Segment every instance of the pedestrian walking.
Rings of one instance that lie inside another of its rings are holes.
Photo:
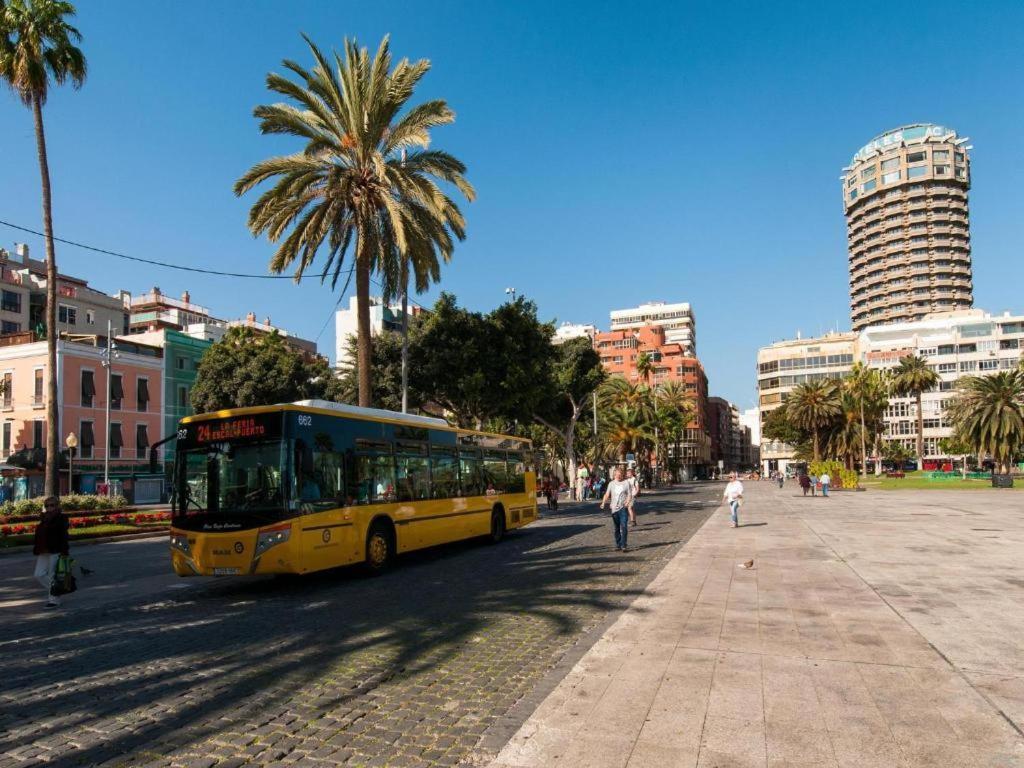
[[[585,464],[581,464],[577,471],[576,484],[576,501],[584,501],[586,480],[589,476],[589,471]]]
[[[784,485],[785,475],[782,471],[777,473],[778,486],[781,490]]]
[[[640,487],[638,478],[636,476],[635,470],[631,468],[627,472],[626,481],[631,484],[632,496],[628,509],[629,519],[632,526],[635,527],[637,524],[636,520],[635,503],[636,498],[640,495]]]
[[[805,473],[801,473],[799,476],[799,484],[803,491],[803,495],[806,496],[811,486],[809,476]]]
[[[69,521],[60,508],[59,498],[51,496],[44,500],[41,518],[35,529],[33,551],[36,557],[34,577],[46,591],[47,598],[46,607],[55,608],[60,607],[60,598],[50,592],[59,557],[69,555]]]
[[[821,483],[822,493],[823,497],[829,497],[829,489],[831,482],[831,477],[826,470],[819,478],[819,482]]]
[[[819,479],[815,474],[811,473],[809,476],[810,490],[813,498],[816,494],[816,490]]]
[[[614,480],[610,482],[599,507],[603,510],[610,501],[616,549],[623,552],[627,551],[628,523],[628,510],[632,503],[632,483],[624,479],[622,468],[617,468],[614,473]]]
[[[723,495],[723,500],[729,504],[731,511],[731,520],[730,525],[734,528],[738,527],[738,511],[742,501],[744,490],[742,483],[738,479],[736,473],[732,472],[729,476],[730,480],[725,489]]]
[[[545,483],[545,493],[547,500],[548,508],[553,511],[557,511],[558,507],[559,493],[559,482],[557,478],[549,477]]]

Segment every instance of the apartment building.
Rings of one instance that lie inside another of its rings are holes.
[[[609,374],[621,376],[634,383],[647,383],[652,386],[671,381],[681,382],[694,399],[695,416],[685,431],[683,439],[678,447],[680,460],[689,478],[706,477],[711,468],[711,442],[708,432],[707,419],[708,380],[702,365],[696,357],[687,353],[684,345],[667,341],[667,330],[662,326],[652,324],[629,330],[616,330],[595,333],[594,345],[601,358],[602,365]],[[653,369],[649,381],[643,382],[636,368],[637,359],[643,351],[649,355],[653,363]]]
[[[357,308],[359,303],[354,295],[350,299],[348,309],[340,309],[335,314],[335,358],[337,368],[346,367],[354,363],[350,353],[350,345],[358,330]],[[386,304],[381,297],[370,297],[370,327],[371,337],[386,331],[400,332],[402,325],[402,309],[400,303]],[[421,306],[409,303],[408,312],[410,318],[417,316],[424,311]]]
[[[687,303],[675,303],[669,304],[659,301],[642,304],[636,308],[614,310],[610,313],[611,331],[637,330],[650,325],[664,328],[667,343],[679,344],[686,355],[695,356],[697,348],[696,341],[695,318],[691,305]]]
[[[1018,367],[1024,349],[1024,315],[993,315],[977,309],[932,314],[919,321],[870,327],[861,332],[858,342],[858,357],[868,366],[880,369],[893,369],[904,356],[914,354],[924,357],[940,377],[939,387],[922,395],[924,451],[924,469],[934,469],[945,456],[938,443],[953,433],[946,414],[959,377],[967,375],[983,375]],[[916,399],[911,397],[891,397],[885,417],[885,438],[903,443],[912,453],[916,453],[917,417]]]
[[[577,324],[564,322],[556,328],[552,341],[555,344],[560,344],[572,339],[579,338],[589,338],[592,342],[598,331],[596,326],[588,324]]]
[[[849,332],[830,334],[817,338],[786,340],[759,349],[757,358],[758,404],[761,427],[769,412],[783,404],[791,391],[799,384],[822,379],[840,379],[848,373],[857,357],[859,334]],[[794,460],[795,447],[766,437],[762,434],[760,444],[760,461],[763,472],[784,471]]]
[[[740,470],[752,466],[750,459],[750,429],[742,424],[740,411],[732,402],[720,397],[708,397],[708,428],[711,444],[711,463],[725,472]]]

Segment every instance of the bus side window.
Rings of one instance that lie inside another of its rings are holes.
[[[513,452],[508,453],[507,472],[507,492],[514,493],[521,493],[525,492],[525,464],[520,453]]]
[[[455,449],[441,446],[431,446],[432,498],[438,499],[449,498],[459,497],[459,468]]]
[[[356,458],[356,503],[363,504],[391,502],[395,500],[395,469],[392,456],[387,454],[359,454]]]
[[[421,500],[429,498],[429,477],[428,460],[425,455],[416,456],[399,453],[396,457],[397,471],[397,497],[399,501],[410,501]]]
[[[476,496],[483,495],[485,487],[481,475],[481,463],[478,455],[472,452],[460,451],[460,479],[463,496]]]
[[[489,451],[485,453],[484,464],[484,469],[487,485],[487,493],[505,493],[507,488],[506,467],[506,460],[503,452]]]

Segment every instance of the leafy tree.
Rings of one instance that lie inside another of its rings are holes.
[[[938,386],[939,380],[938,374],[928,366],[926,359],[918,355],[907,355],[901,359],[893,374],[892,386],[895,394],[903,396],[912,396],[916,399],[917,421],[917,442],[918,469],[923,468],[924,451],[922,393]]]
[[[786,404],[787,414],[795,425],[809,432],[812,438],[814,461],[821,459],[821,437],[823,432],[836,421],[842,412],[838,387],[835,381],[825,379],[798,384],[790,394]]]
[[[905,463],[911,456],[910,452],[903,443],[897,440],[886,440],[882,446],[882,455],[893,463],[898,469],[902,469]]]
[[[383,39],[373,59],[355,40],[344,40],[344,58],[335,53],[333,63],[306,37],[315,65],[310,71],[290,60],[282,62],[298,81],[271,72],[266,87],[294,102],[259,106],[254,111],[264,134],[286,134],[306,141],[303,151],[258,162],[234,184],[238,196],[269,180],[276,179],[250,209],[249,226],[254,235],[266,234],[272,243],[284,238],[269,265],[278,274],[294,264],[298,281],[325,243],[328,251],[320,276],[336,285],[351,246],[356,283],[360,406],[372,405],[369,300],[371,274],[381,273],[389,296],[407,284],[410,268],[419,288],[438,278],[438,255],[447,262],[453,251],[453,239],[464,239],[465,223],[458,206],[437,184],[449,182],[471,201],[476,193],[465,178],[465,165],[444,151],[429,149],[430,129],[454,122],[454,113],[443,100],[430,100],[405,111],[417,84],[430,68],[428,60],[400,60],[393,68],[388,37]]]
[[[47,352],[47,420],[50,425],[58,425],[57,355],[57,271],[53,233],[50,175],[42,111],[52,82],[60,86],[69,81],[76,90],[84,84],[88,67],[84,56],[74,43],[81,41],[80,32],[66,20],[75,15],[75,7],[69,2],[58,0],[0,0],[0,77],[33,112],[38,159],[40,168],[47,279],[46,318]],[[60,435],[56,428],[50,428],[47,433],[44,493],[51,496],[57,494]]]
[[[950,411],[956,436],[979,453],[988,453],[1004,473],[1008,473],[1013,459],[1024,448],[1024,373],[1020,370],[998,371],[990,376],[969,376],[960,380],[958,393]]]
[[[287,345],[277,332],[269,334],[258,333],[249,328],[231,328],[221,341],[211,346],[204,354],[198,367],[196,383],[191,392],[191,403],[197,413],[233,408],[276,404],[311,398],[338,400],[341,394],[341,386],[322,357],[311,359]]]
[[[378,407],[395,411],[402,410],[402,354],[403,338],[400,334],[390,331],[385,331],[375,337],[372,349],[372,402]],[[353,404],[358,404],[358,364],[353,364],[344,369],[339,377],[340,401]],[[414,376],[408,391],[407,411],[420,412],[437,416],[443,415],[439,409],[424,402],[422,394],[417,387],[418,379]],[[417,351],[418,339],[421,332],[423,315],[411,319],[408,330],[410,353],[414,358],[418,358]],[[354,336],[347,340],[350,360],[356,360],[357,341]]]
[[[554,397],[547,401],[535,415],[536,420],[558,434],[563,442],[570,480],[575,483],[577,458],[575,442],[577,424],[585,408],[590,404],[591,396],[606,378],[598,353],[594,350],[589,338],[570,339],[554,348],[552,372]]]
[[[789,416],[786,406],[782,405],[768,412],[765,418],[762,428],[762,433],[765,438],[795,446],[807,439],[807,434],[793,422]]]
[[[952,457],[959,457],[961,462],[962,479],[966,479],[968,464],[968,457],[972,454],[973,448],[967,441],[955,434],[951,436],[944,438],[939,441],[939,449],[944,453]]]

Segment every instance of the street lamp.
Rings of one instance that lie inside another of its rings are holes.
[[[515,302],[516,288],[512,287],[507,287],[505,290],[506,295],[510,295],[513,303]]]
[[[69,467],[69,484],[68,493],[69,495],[73,493],[73,457],[75,448],[78,446],[78,439],[74,432],[70,432],[66,438],[65,443],[68,449]]]
[[[106,370],[105,438],[104,463],[104,484],[107,488],[106,495],[110,496],[109,462],[111,446],[111,438],[110,434],[111,424],[111,401],[112,367],[114,359],[119,356],[112,335],[112,322],[108,319],[107,341],[106,349],[101,353],[102,365]]]

